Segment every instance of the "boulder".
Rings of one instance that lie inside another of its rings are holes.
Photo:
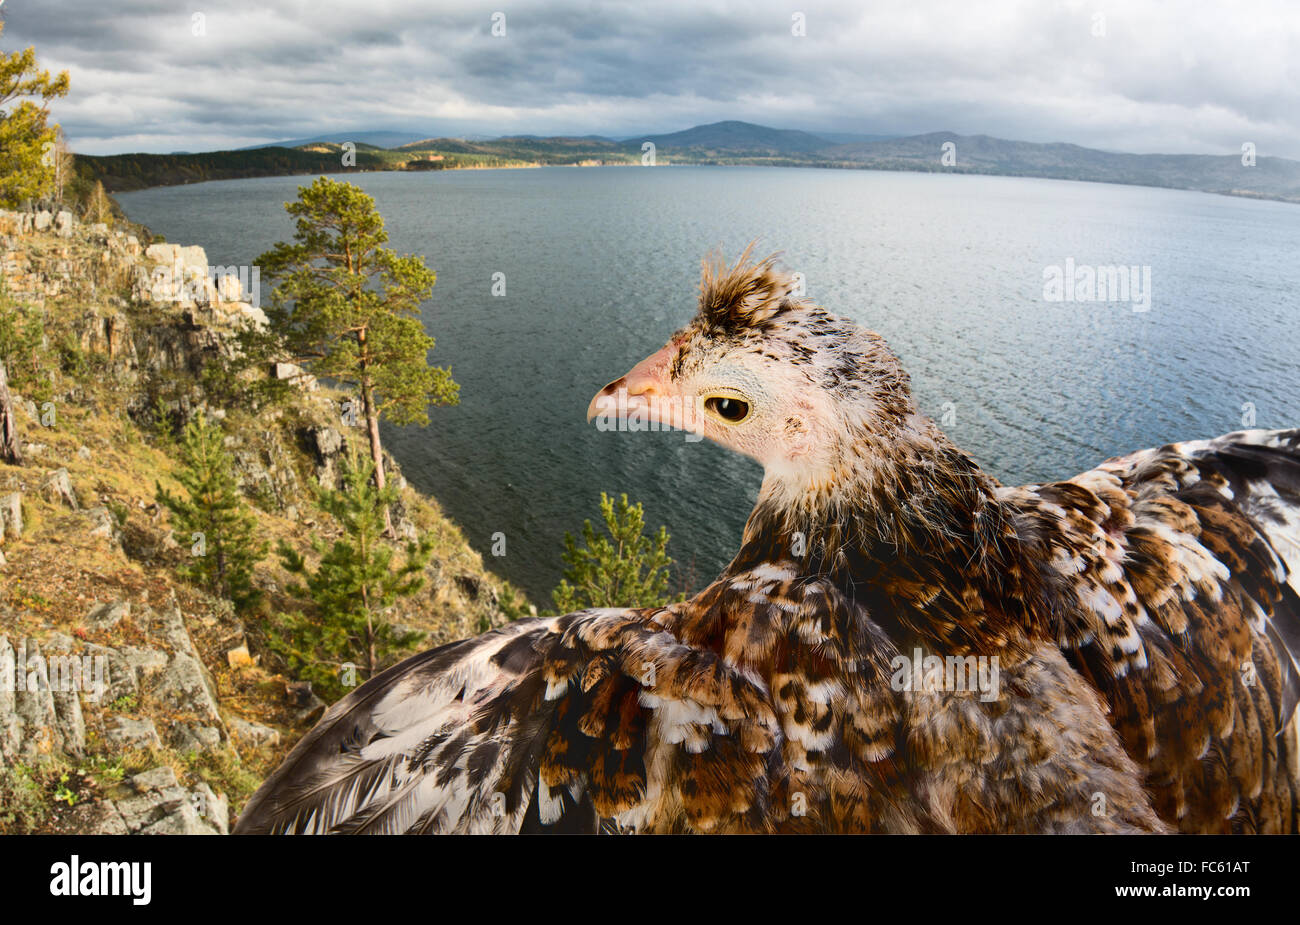
[[[160,639],[177,652],[193,653],[194,649],[193,644],[178,604],[173,597],[166,610],[153,621],[151,628],[153,635]]]
[[[44,651],[35,640],[21,640],[16,651],[5,636],[0,636],[0,765],[16,760],[31,762],[62,753],[77,758],[83,757],[86,745],[86,726],[81,704],[82,693],[90,697],[95,680],[93,669],[89,679],[85,674],[84,653],[73,652],[74,640],[63,634],[51,634]]]
[[[74,510],[79,510],[79,504],[68,473],[67,469],[61,467],[48,474],[42,482],[40,489],[43,496],[52,503],[63,504]]]
[[[54,230],[57,235],[61,237],[71,237],[76,223],[72,212],[65,210],[61,210],[54,216]]]
[[[86,741],[86,730],[83,713],[81,709],[79,690],[51,691],[63,751],[67,754],[79,758],[84,756]]]
[[[179,249],[177,245],[165,243],[153,243],[146,248],[144,253],[145,259],[154,263],[169,264],[175,261]]]
[[[145,251],[145,260],[153,263],[170,266],[179,266],[186,269],[202,269],[206,276],[208,268],[208,262],[204,248],[197,246],[184,246],[167,243],[155,243],[148,246]]]
[[[126,601],[119,600],[106,603],[98,604],[88,612],[84,619],[87,628],[95,630],[106,630],[114,627],[124,618],[130,615],[131,605]]]
[[[326,463],[341,451],[343,444],[342,435],[332,427],[316,427],[311,431],[319,461]]]
[[[86,512],[91,521],[91,528],[88,534],[92,537],[107,539],[111,543],[116,543],[120,541],[120,530],[115,516],[105,506],[95,506]]]
[[[0,535],[7,538],[20,538],[23,532],[22,497],[18,492],[11,492],[6,494],[0,494],[0,522],[4,525]]]
[[[183,247],[175,244],[157,243],[149,246],[145,252],[146,265],[138,265],[132,296],[139,301],[177,302],[193,305],[214,303],[217,297],[217,286],[210,276],[206,254],[202,247]]]
[[[168,741],[172,748],[181,753],[199,753],[216,751],[221,748],[221,731],[216,727],[197,724],[180,723],[173,726]]]
[[[166,668],[168,661],[168,655],[161,650],[145,647],[125,646],[121,648],[120,653],[130,667],[135,678],[140,681],[155,677]]]
[[[279,745],[280,739],[280,733],[273,728],[237,717],[232,717],[229,721],[228,726],[231,735],[237,744],[248,745],[254,747]]]
[[[106,727],[106,737],[109,742],[123,749],[136,748],[161,748],[162,743],[154,723],[151,719],[120,716],[110,720]]]
[[[56,655],[64,655],[72,653],[77,646],[76,640],[70,635],[65,633],[56,631],[43,634],[42,642],[46,649],[47,657],[51,654]]]
[[[174,709],[193,714],[206,724],[219,726],[221,722],[214,693],[209,687],[200,663],[195,657],[183,653],[173,654],[171,661],[154,683],[153,692],[163,703]]]
[[[34,641],[24,641],[25,652],[15,655],[14,668],[24,674],[24,690],[12,690],[14,715],[22,721],[22,748],[25,753],[43,755],[58,750],[78,758],[85,754],[86,730],[80,699],[82,691],[93,695],[94,678],[93,667],[88,678],[82,653],[75,652],[77,642],[67,634],[51,633],[46,636],[43,648]],[[9,677],[4,677],[3,683],[9,687]],[[32,689],[34,679],[38,684]]]
[[[86,647],[86,653],[92,657],[104,657],[107,663],[107,690],[104,695],[104,702],[111,703],[125,697],[138,695],[139,688],[135,670],[123,654],[112,648],[91,644]]]
[[[35,214],[33,226],[36,232],[46,232],[52,227],[53,217],[49,211],[41,210]]]
[[[173,768],[166,766],[161,766],[146,772],[141,772],[133,776],[129,781],[130,786],[139,793],[154,792],[168,792],[172,789],[180,789],[180,783]]]
[[[229,801],[225,796],[214,792],[206,782],[200,782],[193,789],[191,802],[200,818],[215,828],[218,834],[229,834]]]
[[[192,803],[186,801],[157,821],[140,829],[138,834],[145,835],[213,835],[220,834],[214,827],[205,823]]]
[[[18,693],[15,688],[17,675],[16,654],[5,635],[0,635],[0,766],[21,753],[23,725],[15,710]]]
[[[288,381],[307,391],[316,391],[319,387],[317,379],[297,364],[285,362],[271,363],[270,372],[270,377],[277,380]]]
[[[187,268],[200,269],[207,275],[209,268],[209,264],[204,247],[196,246],[177,246],[181,264]]]
[[[65,826],[78,834],[91,835],[128,835],[130,831],[122,815],[111,801],[95,801],[75,806],[64,818]]]
[[[27,672],[23,689],[14,691],[13,714],[19,722],[18,731],[17,755],[29,760],[62,750],[62,738],[59,731],[59,720],[49,682],[49,674],[42,657],[39,645],[33,641],[22,642],[25,651],[17,655],[24,665],[17,670]]]
[[[134,776],[127,781],[135,794],[116,801],[114,805],[129,832],[138,832],[188,805],[188,795],[171,767],[164,766]]]
[[[0,714],[11,712],[14,706],[14,695],[16,691],[16,681],[17,669],[14,650],[5,634],[0,634]]]

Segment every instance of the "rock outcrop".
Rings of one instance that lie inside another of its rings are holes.
[[[121,750],[161,748],[164,743],[151,713],[168,716],[168,742],[180,753],[217,750],[230,740],[213,681],[193,643],[180,609],[174,600],[160,613],[113,600],[93,607],[83,622],[99,631],[128,630],[149,644],[114,647],[82,644],[67,634],[50,633],[41,641],[0,636],[0,767],[55,757],[78,759],[85,755],[88,723],[100,739]],[[77,818],[90,827],[84,831],[196,834],[208,830],[225,832],[225,799],[208,790],[201,800],[181,787],[172,768],[162,768],[130,779],[135,791],[103,808],[82,808]],[[279,743],[279,734],[274,730],[239,718],[237,728],[240,738],[254,746]]]
[[[157,481],[175,476],[175,430],[200,408],[216,420],[240,415],[226,436],[238,483],[263,528],[306,549],[311,536],[329,537],[336,528],[317,513],[311,483],[339,486],[345,456],[366,444],[340,393],[289,362],[240,374],[290,384],[287,401],[252,414],[236,400],[215,397],[206,377],[239,357],[239,332],[268,323],[258,304],[259,279],[250,268],[210,267],[202,248],[142,242],[138,235],[80,223],[69,212],[0,212],[0,271],[11,299],[39,323],[45,354],[62,358],[62,369],[43,380],[44,392],[10,393],[22,458],[0,461],[0,799],[39,780],[44,804],[57,806],[57,819],[40,823],[39,831],[162,834],[221,833],[257,781],[326,707],[309,685],[277,675],[264,627],[236,619],[228,603],[217,601],[179,576],[190,538],[174,536],[154,493]],[[497,581],[433,504],[409,489],[395,461],[386,459],[390,478],[403,494],[391,513],[402,536],[433,530],[440,545],[427,571],[427,590],[394,618],[438,643],[505,622]],[[270,559],[253,580],[273,599],[288,579]],[[157,426],[162,414],[172,436]]]

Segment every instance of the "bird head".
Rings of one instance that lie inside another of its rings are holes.
[[[890,435],[916,426],[907,373],[881,337],[829,312],[799,295],[797,279],[777,268],[773,257],[755,261],[748,250],[730,267],[716,257],[704,261],[698,314],[672,337],[665,346],[604,387],[590,402],[587,418],[660,425],[692,431],[763,464],[767,478],[804,491],[832,483],[863,462],[864,442],[888,441]]]

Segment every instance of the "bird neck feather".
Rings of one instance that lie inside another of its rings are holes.
[[[765,561],[791,561],[805,577],[830,580],[899,642],[923,641],[941,651],[971,653],[1024,651],[1032,638],[1041,636],[1053,623],[1058,596],[1037,541],[1013,507],[997,495],[998,483],[946,438],[934,423],[918,416],[908,427],[885,434],[862,433],[837,477],[821,485],[803,486],[797,492],[784,479],[768,477],[745,530],[743,546],[731,568],[739,572]]]

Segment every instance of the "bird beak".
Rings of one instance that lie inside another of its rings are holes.
[[[678,344],[671,342],[662,349],[634,366],[628,373],[609,383],[597,393],[590,403],[587,412],[588,423],[595,419],[654,422],[661,426],[699,432],[699,417],[672,382],[669,373],[672,362],[678,351]]]

